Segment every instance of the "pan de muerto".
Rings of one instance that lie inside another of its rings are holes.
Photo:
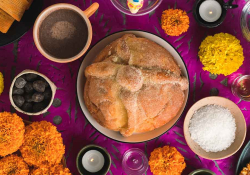
[[[108,45],[98,56],[93,63],[85,69],[85,75],[87,78],[84,91],[84,101],[89,111],[98,123],[107,128],[115,131],[119,131],[122,135],[127,137],[135,133],[139,133],[153,130],[160,127],[168,122],[177,115],[183,104],[185,99],[184,90],[188,89],[189,84],[187,79],[181,76],[181,72],[172,55],[165,49],[156,43],[144,38],[138,38],[131,34],[127,34]]]

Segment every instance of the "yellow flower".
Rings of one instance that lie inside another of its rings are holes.
[[[65,152],[65,147],[63,144],[63,140],[60,133],[57,131],[56,127],[51,124],[50,122],[42,121],[40,122],[34,122],[26,127],[25,129],[24,142],[20,149],[21,154],[27,164],[31,166],[39,167],[45,165],[51,165],[58,164],[60,163]]]
[[[12,153],[17,151],[20,147],[23,144],[24,140],[25,127],[23,121],[21,117],[17,116],[17,114],[12,114],[8,112],[4,112],[0,113],[0,156],[5,156]]]
[[[189,27],[189,18],[186,12],[182,10],[178,9],[169,9],[164,11],[163,11],[161,19],[161,24],[162,28],[165,32],[167,35],[174,36],[178,36],[187,31]]]
[[[2,73],[0,71],[0,96],[3,91],[4,89],[4,78]]]
[[[184,158],[181,154],[175,147],[165,146],[163,147],[157,148],[152,152],[151,153],[149,160],[149,164],[151,172],[155,175],[181,175],[186,166],[186,164],[184,160]]]
[[[27,175],[29,174],[29,170],[28,165],[24,162],[23,158],[20,157],[14,154],[12,155],[10,155],[1,159],[0,160],[0,174],[3,175]]]
[[[201,44],[199,50],[200,48],[198,55],[203,65],[203,70],[207,70],[213,74],[220,74],[229,75],[238,70],[239,68],[243,63],[244,59],[243,53],[243,49],[238,39],[232,35],[225,33],[220,33],[213,36],[208,36]]]
[[[31,175],[53,175],[51,174],[56,175],[71,175],[70,170],[68,168],[64,168],[62,164],[56,164],[58,165],[50,166],[46,166],[44,165],[38,168],[33,170],[30,174]]]

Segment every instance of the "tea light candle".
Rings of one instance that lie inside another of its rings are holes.
[[[222,13],[222,8],[220,4],[215,0],[206,0],[203,2],[202,3],[199,8],[199,13],[202,19],[207,22],[213,22],[217,21],[220,17]]]
[[[99,151],[95,150],[91,150],[87,152],[86,152],[82,158],[82,164],[83,166],[88,172],[95,173],[99,171],[103,168],[104,164],[104,156]]]

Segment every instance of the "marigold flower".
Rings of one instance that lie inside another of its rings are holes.
[[[23,158],[19,157],[16,155],[10,155],[6,157],[5,157],[0,160],[0,174],[3,175],[28,175],[29,173],[29,169],[28,165],[24,162]]]
[[[57,164],[57,165],[49,167],[50,166],[43,166],[33,170],[30,175],[71,175],[70,170],[68,168],[64,168],[62,164]]]
[[[240,41],[235,37],[234,36],[227,33],[218,33],[220,34],[216,34],[213,36],[209,36],[205,38],[205,39],[201,44],[199,50],[200,48],[198,55],[203,65],[203,70],[207,70],[213,74],[220,74],[229,75],[238,70],[239,68],[243,63],[244,59],[242,46],[240,45]]]
[[[0,114],[0,156],[5,156],[9,154],[11,154],[17,151],[23,143],[24,142],[24,138],[25,126],[22,119],[16,114],[12,114],[8,112],[3,112],[1,113]]]
[[[4,78],[2,73],[0,71],[0,96],[3,91],[4,89]]]
[[[51,165],[58,164],[60,163],[65,152],[65,147],[63,144],[63,140],[60,133],[57,131],[56,127],[51,124],[50,122],[42,121],[40,122],[34,122],[26,127],[24,139],[24,142],[20,149],[21,154],[25,161],[29,165],[34,165],[35,167],[39,167],[45,165],[49,166]]]
[[[175,147],[165,146],[162,148],[156,148],[151,154],[151,155],[149,159],[149,164],[151,172],[155,175],[181,175],[182,171],[185,169],[186,165],[185,160],[184,162],[184,157],[179,153]]]
[[[161,24],[162,28],[165,32],[167,35],[174,36],[178,36],[187,31],[189,27],[189,18],[186,12],[182,10],[178,9],[169,9],[164,11],[163,11],[161,19]]]

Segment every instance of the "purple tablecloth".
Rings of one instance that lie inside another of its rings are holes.
[[[181,54],[188,68],[191,87],[190,92],[190,96],[186,110],[195,102],[200,99],[212,95],[218,95],[228,98],[236,103],[244,113],[248,128],[250,125],[250,107],[249,103],[241,101],[232,95],[230,88],[233,79],[240,74],[250,74],[250,49],[249,44],[242,36],[240,25],[240,13],[247,0],[236,0],[239,8],[228,11],[226,19],[222,25],[214,29],[206,29],[198,26],[192,15],[192,6],[196,0],[164,0],[162,4],[153,12],[148,15],[140,17],[133,17],[122,14],[113,6],[109,0],[96,0],[100,5],[99,10],[90,18],[93,28],[93,38],[92,45],[104,37],[110,34],[121,30],[132,29],[139,29],[154,33],[162,37],[171,43]],[[126,174],[122,172],[121,162],[123,153],[128,149],[134,147],[142,149],[149,156],[153,149],[165,145],[175,146],[184,155],[187,165],[183,174],[187,174],[195,169],[202,168],[210,169],[219,175],[233,175],[239,155],[242,149],[235,155],[223,160],[213,161],[207,160],[197,156],[188,147],[183,136],[183,123],[185,115],[187,111],[184,112],[180,121],[168,132],[161,137],[145,143],[137,144],[126,144],[117,142],[105,137],[94,129],[86,120],[79,106],[76,93],[76,80],[79,67],[83,58],[68,64],[60,64],[49,61],[41,55],[34,44],[32,34],[32,28],[30,31],[19,40],[12,44],[0,48],[0,71],[4,73],[5,81],[5,87],[4,92],[0,97],[1,111],[13,111],[8,97],[10,85],[13,77],[25,69],[31,69],[36,70],[46,75],[55,83],[58,89],[55,97],[62,101],[61,107],[56,107],[52,106],[45,115],[29,117],[19,113],[20,116],[27,120],[35,121],[46,120],[52,122],[55,116],[62,118],[62,123],[56,126],[62,134],[66,148],[65,154],[67,161],[67,165],[73,174],[78,174],[76,166],[76,156],[79,150],[86,145],[93,143],[105,147],[111,155],[112,159],[112,165],[109,174],[117,175]],[[219,32],[226,32],[235,36],[240,40],[244,50],[245,61],[243,66],[235,73],[226,77],[221,75],[217,77],[210,76],[208,72],[202,70],[202,66],[197,55],[199,46],[202,40],[208,35],[212,35]],[[190,27],[188,32],[178,37],[168,37],[163,31],[160,26],[160,20],[162,11],[169,8],[179,8],[187,11],[190,18]],[[84,10],[95,1],[89,0],[44,0],[45,7],[55,3],[64,2],[73,4]],[[243,146],[248,142],[250,135],[248,134]],[[148,168],[147,174],[152,174]]]

